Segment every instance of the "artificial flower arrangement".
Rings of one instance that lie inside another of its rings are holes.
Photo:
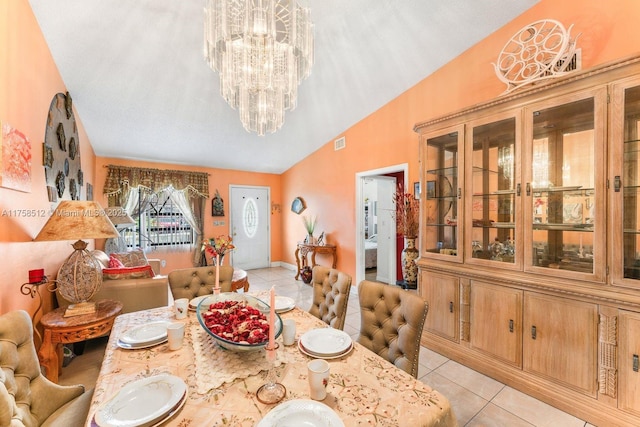
[[[312,236],[316,226],[317,222],[317,217],[315,216],[310,216],[302,215],[302,220],[309,236]]]
[[[414,198],[412,194],[401,191],[394,193],[394,200],[396,207],[396,214],[395,216],[397,228],[397,232],[408,238],[415,238],[418,236],[419,228],[419,211],[420,207],[419,200]]]
[[[235,249],[235,247],[232,242],[232,237],[228,235],[220,235],[220,236],[203,240],[202,249],[208,255],[214,258],[218,255],[221,257],[225,255],[226,252]]]

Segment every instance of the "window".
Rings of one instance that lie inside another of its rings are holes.
[[[125,232],[125,238],[128,247],[154,248],[167,247],[174,247],[193,244],[195,240],[195,234],[177,204],[172,200],[171,195],[174,189],[170,187],[157,193],[146,196],[139,194],[141,212],[132,216],[136,222],[136,226],[129,229]]]

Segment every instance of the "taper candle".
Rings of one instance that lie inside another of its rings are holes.
[[[215,277],[215,281],[214,294],[216,294],[216,295],[220,293],[219,272],[219,268],[220,262],[219,254],[216,254],[216,262]]]
[[[270,290],[270,301],[269,324],[269,340],[267,349],[270,351],[275,351],[275,289],[273,285]]]

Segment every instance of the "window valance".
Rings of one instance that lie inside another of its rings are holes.
[[[181,191],[186,189],[204,198],[209,198],[208,181],[208,174],[201,172],[193,172],[174,170],[165,170],[111,165],[107,165],[108,171],[103,193],[110,197],[115,196],[128,191],[129,188],[142,188],[155,193],[171,185],[176,190]]]

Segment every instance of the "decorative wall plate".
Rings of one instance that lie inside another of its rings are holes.
[[[306,208],[306,206],[304,200],[300,197],[296,197],[293,201],[291,207],[291,211],[292,211],[297,214],[299,214],[303,212]]]
[[[79,186],[83,186],[83,173],[81,169],[79,169],[77,174],[78,184]]]
[[[52,200],[52,196],[47,189],[50,202],[65,199],[74,199],[79,200],[81,193],[80,188],[83,184],[83,177],[81,171],[81,156],[79,138],[76,122],[73,112],[71,96],[67,93],[56,93],[51,101],[47,118],[43,149],[43,163],[45,171],[46,186],[54,189],[56,200]],[[76,184],[71,186],[69,182],[64,179],[74,178]],[[74,191],[73,196],[70,191]]]

